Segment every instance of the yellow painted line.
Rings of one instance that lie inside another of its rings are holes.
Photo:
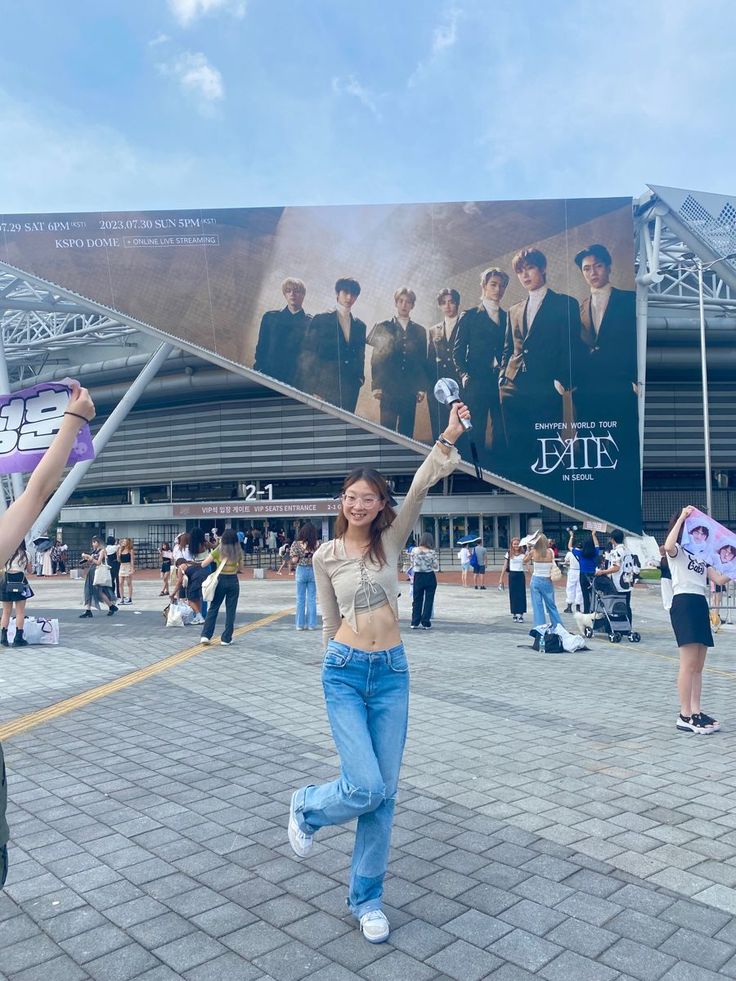
[[[667,655],[644,649],[637,645],[627,648],[630,652],[642,656],[653,657],[673,662],[679,664],[679,656]],[[732,679],[736,679],[736,672],[712,667],[708,667],[707,661],[702,672],[713,674]]]
[[[45,708],[16,718],[0,726],[0,741],[8,739],[40,724],[51,720],[146,679],[183,663],[204,651],[212,650],[212,646],[199,644],[142,668],[125,674],[111,681],[64,700],[55,703]],[[239,637],[266,626],[294,612],[293,607],[276,612],[235,630],[233,637]]]

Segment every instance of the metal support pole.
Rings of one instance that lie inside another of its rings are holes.
[[[96,457],[100,454],[134,406],[150,381],[154,377],[173,349],[173,345],[163,342],[157,349],[93,439]],[[38,537],[58,516],[62,508],[95,461],[87,460],[76,464],[70,471],[48,502],[35,523],[32,537]]]
[[[706,340],[703,281],[703,264],[699,257],[696,257],[698,276],[700,329],[700,341],[704,438],[705,472],[706,506],[706,513],[712,517],[712,481],[710,435]]]
[[[10,395],[10,386],[2,329],[0,325],[0,395]],[[13,497],[17,499],[24,490],[24,482],[21,473],[12,473],[10,476]],[[0,319],[4,311],[0,309]]]

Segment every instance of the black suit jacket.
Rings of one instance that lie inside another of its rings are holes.
[[[507,322],[507,313],[499,309],[499,322],[494,322],[481,302],[478,307],[470,308],[463,313],[457,325],[453,353],[454,361],[458,374],[467,375],[469,382],[482,385],[488,384],[496,387],[495,374],[501,363]]]
[[[636,382],[638,376],[635,293],[613,287],[597,336],[593,327],[591,304],[591,297],[586,298],[580,305],[582,350],[582,370],[587,379],[596,377],[604,383],[608,379],[618,390],[628,388],[627,394],[632,393],[631,385]]]
[[[428,383],[431,390],[439,379],[449,377],[459,381],[453,355],[454,346],[457,335],[458,319],[450,334],[449,338],[446,337],[444,320],[428,329]]]
[[[302,310],[293,315],[286,306],[284,309],[268,311],[262,316],[255,356],[254,369],[292,385],[296,382],[304,339],[311,317]]]
[[[390,398],[410,393],[415,396],[419,391],[427,391],[427,341],[425,328],[410,320],[405,331],[397,319],[393,319],[375,324],[366,342],[373,348],[371,360],[372,390],[380,389]]]
[[[365,360],[366,326],[364,322],[352,316],[349,339],[345,339],[336,311],[313,315],[306,333],[300,375],[300,387],[307,392],[320,395],[327,401],[354,412],[358,391],[365,380],[364,367]]]
[[[568,391],[573,385],[572,364],[580,363],[581,333],[579,303],[571,297],[548,289],[529,330],[526,315],[528,298],[518,302],[510,308],[502,361],[502,374],[508,382],[527,388],[539,385],[545,389],[557,379]]]

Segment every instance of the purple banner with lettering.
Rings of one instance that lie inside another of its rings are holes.
[[[44,383],[0,397],[0,473],[16,473],[33,471],[51,444],[60,427],[71,394],[71,383],[72,382]],[[89,425],[84,425],[80,431],[69,458],[69,464],[94,459],[95,455]]]

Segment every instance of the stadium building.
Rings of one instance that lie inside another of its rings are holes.
[[[418,462],[418,453],[383,436],[367,421],[358,426],[266,387],[191,344],[179,347],[69,291],[0,261],[0,300],[5,367],[5,390],[13,391],[39,382],[77,377],[90,389],[98,409],[96,424],[98,457],[81,478],[73,470],[71,492],[60,511],[46,511],[46,527],[60,530],[72,553],[94,533],[130,536],[153,553],[161,543],[188,527],[291,528],[308,516],[329,535],[342,475],[357,465],[374,466],[388,476],[398,497],[405,491]],[[644,529],[661,539],[670,514],[688,502],[705,509],[711,495],[713,517],[731,527],[736,526],[736,395],[733,384],[736,347],[736,197],[652,186],[633,203],[637,261],[637,327],[640,351],[640,411]],[[442,547],[452,549],[460,536],[479,533],[489,547],[505,548],[510,538],[543,524],[547,533],[562,540],[571,519],[532,500],[458,472],[433,489],[423,509],[420,529],[432,532]],[[6,503],[20,489],[20,476],[2,478]]]

